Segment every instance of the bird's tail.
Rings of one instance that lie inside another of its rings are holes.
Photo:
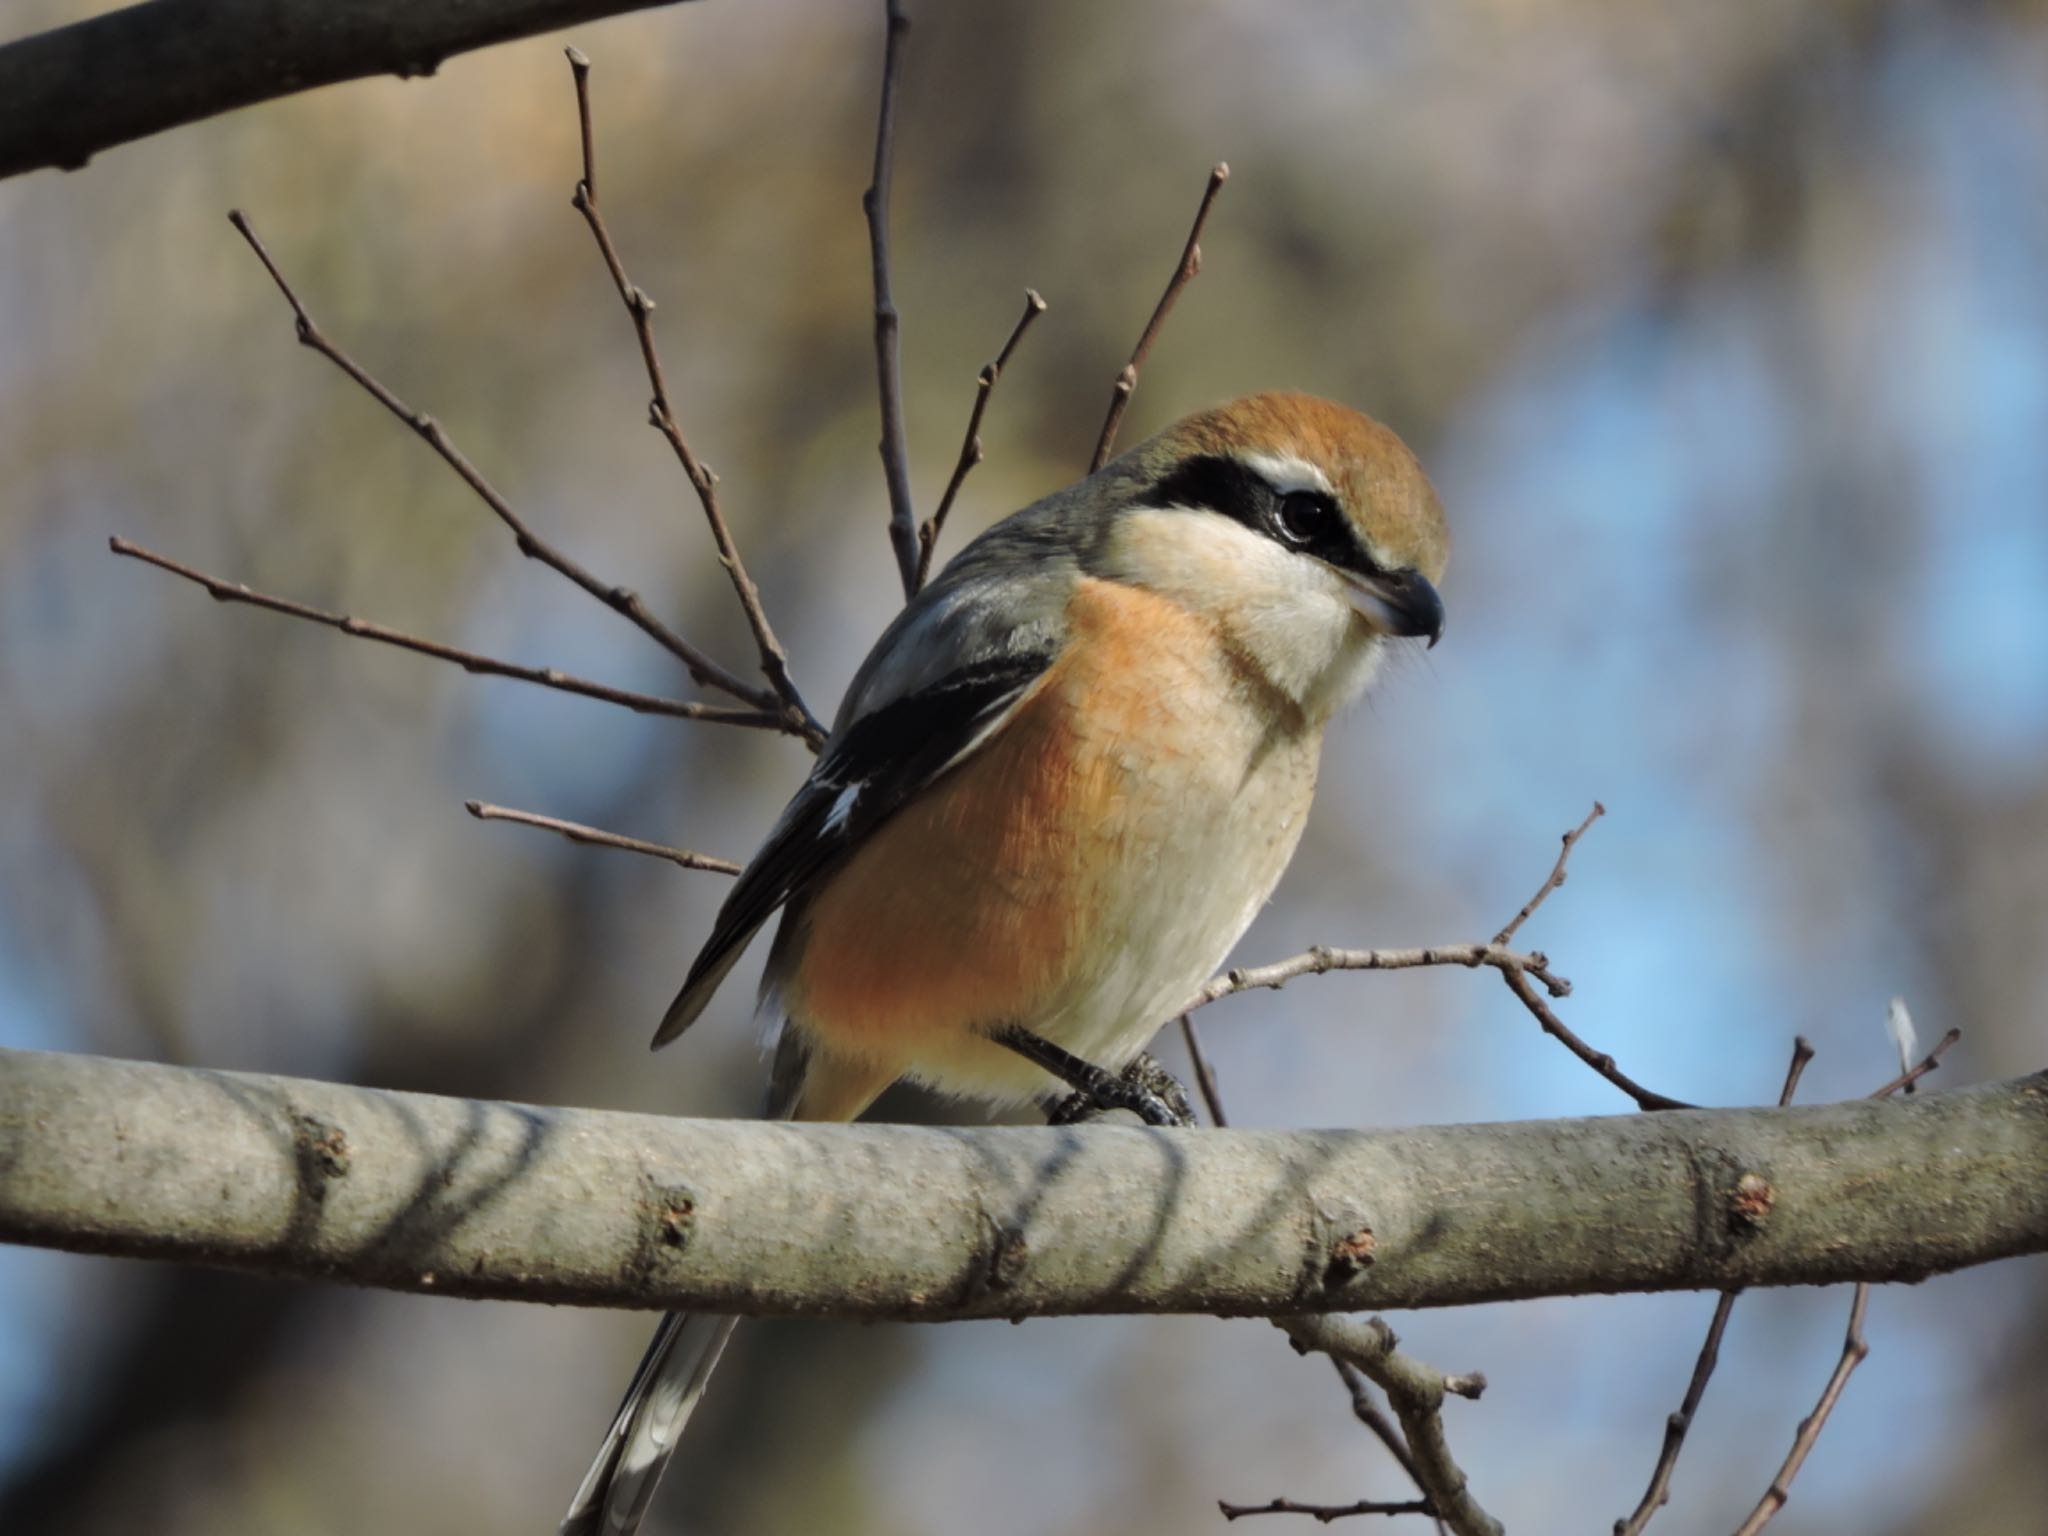
[[[617,1413],[558,1530],[558,1536],[632,1536],[640,1524],[662,1474],[739,1319],[731,1316],[667,1313],[634,1374]],[[896,1074],[885,1066],[814,1057],[796,1031],[784,1028],[777,1047],[763,1118],[847,1121],[857,1118]]]
[[[559,1529],[558,1536],[627,1536],[637,1529],[662,1473],[738,1321],[734,1316],[666,1314],[628,1387],[618,1412]]]

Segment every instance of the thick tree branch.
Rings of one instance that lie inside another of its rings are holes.
[[[451,55],[607,16],[650,7],[668,0],[321,0],[152,0],[0,46],[0,178],[50,166],[75,170],[106,148],[250,104],[341,81],[384,74],[406,77],[430,74]]]
[[[2048,1247],[2048,1074],[1908,1100],[1387,1131],[1144,1131],[1120,1127],[951,1129],[697,1121],[432,1098],[328,1084],[39,1053],[0,1053],[0,1239],[410,1290],[580,1304],[915,1319],[1104,1312],[1295,1314],[1377,1307],[1423,1307],[1556,1294],[1908,1279]]]

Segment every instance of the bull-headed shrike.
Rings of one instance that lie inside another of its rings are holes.
[[[898,1079],[997,1104],[1046,1099],[1070,1087],[1159,1124],[1168,1111],[1143,1080],[1120,1075],[1160,1024],[1214,972],[1275,887],[1304,831],[1326,723],[1370,682],[1390,639],[1439,637],[1447,540],[1441,504],[1415,457],[1390,430],[1346,407],[1302,394],[1261,394],[1187,417],[1079,482],[1005,518],[970,544],[895,618],[855,675],[818,761],[736,883],[653,1041],[665,1045],[696,1020],[754,935],[780,911],[762,986],[762,1008],[779,1023],[766,1115],[797,1120],[851,1121]],[[730,1317],[666,1317],[561,1528],[563,1536],[632,1532],[735,1323]]]

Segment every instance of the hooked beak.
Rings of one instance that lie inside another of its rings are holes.
[[[1378,633],[1398,637],[1426,637],[1431,648],[1438,642],[1445,623],[1445,611],[1441,597],[1432,583],[1413,568],[1382,575],[1360,575],[1345,573],[1352,589],[1352,603]]]

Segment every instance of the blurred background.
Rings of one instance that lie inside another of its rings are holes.
[[[1861,1094],[1894,1070],[1884,1003],[1903,994],[1927,1039],[1962,1025],[1941,1086],[2048,1065],[2048,10],[2037,4],[1194,3],[913,3],[894,215],[915,489],[928,512],[954,460],[973,387],[1032,284],[1052,303],[1001,384],[949,546],[1083,466],[1110,383],[1173,262],[1210,163],[1233,166],[1194,284],[1144,374],[1122,441],[1230,394],[1277,385],[1328,393],[1384,416],[1431,466],[1455,528],[1446,643],[1400,669],[1334,734],[1303,854],[1239,954],[1484,937],[1522,902],[1596,796],[1610,808],[1527,936],[1577,982],[1568,1020],[1650,1085],[1707,1103],[1770,1099],[1797,1030],[1819,1047],[1806,1098]],[[578,169],[566,40],[594,57],[604,199],[633,276],[652,293],[676,402],[821,713],[898,601],[878,471],[863,224],[882,8],[814,0],[711,0],[452,60],[432,80],[357,83],[238,113],[0,187],[0,1042],[548,1102],[709,1114],[745,1112],[760,1076],[744,971],[698,1031],[653,1060],[644,1044],[723,891],[721,879],[464,816],[471,795],[743,858],[809,761],[794,741],[642,718],[231,607],[105,550],[113,533],[275,592],[646,690],[687,687],[666,654],[531,561],[427,450],[292,338],[288,313],[222,215],[245,207],[321,322],[407,400],[433,411],[535,525],[743,671],[753,652],[685,484],[654,432],[632,336],[569,196]],[[650,1327],[642,1316],[436,1301],[0,1249],[0,1531],[427,1534],[552,1529]],[[665,1489],[656,1530],[1161,1534],[1220,1529],[1215,1499],[1403,1497],[1400,1473],[1354,1423],[1325,1361],[1297,1359],[1265,1325],[1188,1319],[745,1329]],[[2048,1494],[2048,1265],[2029,1260],[1875,1295],[1865,1364],[1774,1528],[1790,1533],[2034,1530]],[[1449,1425],[1477,1493],[1518,1532],[1605,1530],[1640,1494],[1712,1306],[1703,1295],[1555,1301],[1396,1318],[1418,1355],[1492,1381]],[[1450,972],[1318,979],[1220,1004],[1202,1022],[1238,1123],[1352,1125],[1621,1112],[1627,1103],[1551,1044],[1489,976]],[[1838,1354],[1846,1292],[1746,1298],[1657,1530],[1727,1530],[1760,1494]],[[11,33],[60,23],[91,7],[15,3]]]

